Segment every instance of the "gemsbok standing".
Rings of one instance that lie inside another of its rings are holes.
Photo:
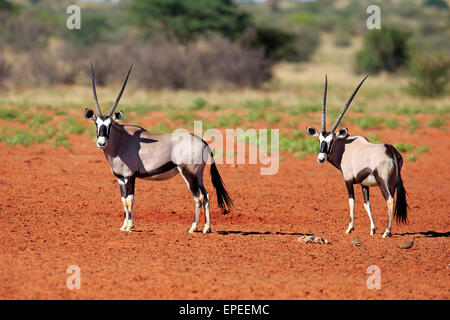
[[[124,211],[124,221],[120,231],[130,232],[134,225],[132,215],[136,177],[151,180],[166,180],[180,173],[186,182],[195,202],[195,214],[193,223],[188,232],[192,233],[197,230],[202,205],[205,213],[205,222],[203,233],[211,232],[209,197],[203,183],[203,172],[209,156],[211,156],[211,177],[212,183],[215,188],[219,207],[223,210],[230,209],[232,205],[232,201],[227,192],[218,171],[210,148],[207,143],[199,137],[189,133],[153,134],[138,126],[117,124],[117,121],[123,120],[123,111],[114,112],[124,90],[131,71],[131,66],[128,72],[119,94],[107,115],[103,115],[100,109],[96,92],[94,70],[91,62],[91,76],[96,115],[92,109],[86,108],[84,114],[85,118],[94,121],[97,131],[97,147],[102,149],[113,173],[118,179]]]
[[[376,230],[371,211],[369,200],[369,186],[378,186],[387,203],[388,211],[388,222],[383,238],[391,235],[391,228],[392,218],[394,214],[398,223],[407,223],[407,211],[406,192],[404,188],[400,173],[403,162],[401,154],[390,144],[372,144],[364,136],[349,136],[347,128],[340,129],[337,134],[335,132],[339,124],[355,95],[367,77],[362,80],[351,96],[334,123],[330,131],[326,131],[326,111],[327,79],[325,75],[325,83],[321,123],[321,133],[309,126],[305,129],[309,135],[319,137],[320,149],[317,159],[319,163],[324,163],[325,159],[342,172],[348,193],[350,212],[350,221],[346,233],[352,232],[354,228],[354,184],[361,184],[364,200],[364,207],[368,214],[371,226],[370,234],[374,235]],[[394,205],[394,196],[397,190],[397,198]]]

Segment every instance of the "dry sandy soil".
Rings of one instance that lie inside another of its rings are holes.
[[[71,137],[73,145],[68,149],[35,144],[27,148],[0,145],[0,226],[2,230],[0,253],[0,299],[308,299],[449,299],[450,256],[449,251],[450,141],[443,130],[425,128],[414,135],[395,131],[400,141],[432,147],[430,152],[420,155],[416,162],[406,162],[402,174],[408,194],[410,223],[406,225],[393,224],[393,237],[381,239],[386,224],[387,210],[379,190],[371,188],[371,204],[378,233],[374,236],[369,236],[369,221],[363,207],[360,187],[356,188],[355,232],[350,235],[344,234],[348,223],[348,204],[344,182],[339,172],[329,164],[318,165],[313,154],[300,160],[286,154],[277,176],[261,176],[257,165],[234,166],[220,165],[219,170],[234,200],[235,208],[230,214],[222,215],[218,210],[208,168],[205,176],[206,186],[212,198],[212,233],[205,235],[201,233],[186,234],[193,217],[194,203],[180,175],[166,182],[137,181],[134,213],[136,229],[131,233],[117,232],[122,223],[122,206],[117,181],[112,175],[102,153],[87,136]],[[81,290],[67,290],[68,265],[78,265],[81,270]],[[370,265],[378,265],[381,272],[381,289],[367,289],[367,269]],[[327,238],[332,244],[309,244],[297,242],[298,237],[305,234]],[[416,241],[411,249],[403,250],[396,247],[412,238]],[[388,129],[380,133],[381,138],[393,143]],[[362,240],[362,246],[356,247],[351,242],[352,236]]]

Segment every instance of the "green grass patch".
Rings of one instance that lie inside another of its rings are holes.
[[[308,154],[315,153],[319,153],[319,144],[317,139],[305,138],[305,132],[297,130],[294,134],[289,136],[284,134],[280,134],[280,138],[279,143],[280,147],[280,151],[284,152],[288,152],[299,158],[306,156]]]
[[[206,100],[200,97],[194,99],[193,100],[190,106],[188,106],[188,110],[200,110],[204,109],[207,105],[207,104]]]
[[[264,117],[266,121],[270,124],[274,124],[280,122],[282,118],[280,115],[270,113],[266,113]]]
[[[215,125],[220,128],[221,127],[226,127],[231,128],[235,127],[242,121],[243,117],[237,114],[233,113],[227,113],[229,114],[220,115],[217,119]]]
[[[418,159],[417,158],[416,154],[408,154],[407,159],[407,161],[414,162]]]
[[[377,134],[370,132],[369,134],[368,132],[367,138],[369,141],[370,142],[375,144],[379,144],[383,143],[379,140],[379,136]]]
[[[387,128],[394,129],[399,129],[400,127],[400,123],[397,119],[393,118],[388,118],[385,120],[385,124]]]
[[[242,103],[242,107],[249,110],[261,110],[274,106],[274,103],[269,99],[264,99],[262,100],[246,100]]]
[[[427,126],[429,127],[436,128],[440,128],[446,125],[447,121],[444,119],[440,117],[434,117],[427,122]]]
[[[222,107],[220,105],[216,104],[210,105],[209,104],[206,106],[206,110],[210,111],[214,111],[212,112],[220,110]]]
[[[4,134],[0,135],[0,140],[4,143],[11,146],[18,145],[28,146],[34,143],[40,143],[45,141],[47,137],[43,134],[38,134],[27,131],[18,130],[16,129],[17,130],[12,130],[11,132]]]
[[[85,129],[83,123],[73,118],[66,118],[63,124],[62,123],[62,128],[66,131],[72,134],[79,134],[77,135],[84,133]]]
[[[47,115],[39,113],[36,113],[28,123],[28,127],[38,127],[46,123],[51,120],[51,117]]]
[[[384,120],[381,118],[368,115],[366,115],[359,119],[358,124],[359,128],[363,129],[378,128],[382,124]]]
[[[170,133],[172,130],[170,126],[167,123],[161,122],[154,127],[148,129],[149,132],[159,134]]]
[[[19,116],[19,112],[15,110],[9,109],[0,109],[0,117],[1,119],[10,120],[17,118]]]
[[[418,128],[419,128],[420,122],[420,121],[412,117],[409,117],[407,123],[409,130],[411,133],[415,133]]]
[[[299,105],[289,108],[288,107],[285,111],[290,115],[295,115],[308,113],[320,111],[322,107],[321,105],[305,105],[301,104],[303,105]]]
[[[430,148],[431,147],[425,146],[420,146],[416,148],[415,152],[417,155],[421,155],[420,154],[429,152]]]
[[[265,118],[264,112],[260,110],[249,110],[246,115],[245,118],[247,120],[251,122],[255,122],[257,121]]]
[[[412,145],[405,143],[402,142],[395,144],[395,148],[399,151],[402,152],[406,152],[414,150],[415,147]]]
[[[70,147],[71,144],[70,143],[68,140],[68,136],[64,134],[58,134],[53,140],[51,144],[55,147],[66,147],[64,148]]]
[[[201,120],[201,118],[194,113],[185,113],[171,110],[166,112],[166,116],[170,119],[175,121],[179,121],[185,124],[192,126],[194,121],[197,120]]]

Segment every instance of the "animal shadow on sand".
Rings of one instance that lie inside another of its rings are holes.
[[[235,230],[233,231],[216,231],[216,233],[222,235],[237,234],[245,236],[250,235],[285,235],[296,236],[309,235],[313,235],[311,234],[300,233],[292,232],[272,232],[268,231],[264,232],[254,231],[245,231]]]
[[[429,237],[431,238],[444,237],[448,237],[450,236],[450,232],[441,232],[431,231],[428,231],[424,232],[414,232],[400,233],[396,233],[392,235],[403,236],[412,235],[416,237],[414,238],[419,238],[423,237],[425,238]]]

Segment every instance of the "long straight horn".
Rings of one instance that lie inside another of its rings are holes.
[[[343,117],[353,99],[356,94],[361,86],[368,76],[368,74],[360,83],[354,91],[346,104],[344,108],[339,115],[332,127],[331,132],[334,132],[339,124],[339,123]]]
[[[91,77],[93,92],[93,94],[95,102],[95,107],[98,115],[101,116],[102,114],[99,105],[96,91],[95,80],[94,70],[93,65],[91,60]]]
[[[326,131],[326,105],[327,87],[327,75],[325,75],[325,83],[323,99],[322,115],[321,122],[321,130],[322,132]]]
[[[133,65],[131,65],[129,69],[125,80],[119,93],[119,94],[116,99],[114,104],[110,110],[108,114],[108,116],[111,116],[113,113],[118,104],[121,97],[126,86],[130,73],[132,69]]]

